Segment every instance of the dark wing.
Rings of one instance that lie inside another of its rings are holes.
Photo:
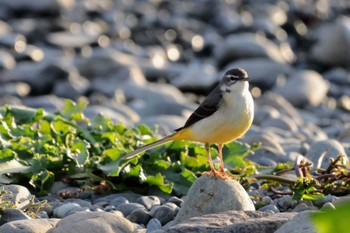
[[[183,127],[177,129],[174,131],[179,131],[194,124],[195,123],[211,115],[216,112],[219,106],[220,102],[222,98],[222,93],[220,89],[220,86],[218,85],[204,100],[200,105],[190,116]]]

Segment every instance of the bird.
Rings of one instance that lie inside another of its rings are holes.
[[[210,168],[210,172],[204,172],[226,180],[229,176],[225,171],[224,163],[222,154],[222,150],[224,145],[241,137],[247,132],[253,122],[254,114],[254,103],[253,98],[249,90],[249,81],[251,80],[245,70],[241,68],[233,68],[226,72],[219,83],[207,96],[189,117],[182,128],[175,129],[173,133],[159,140],[136,149],[123,157],[123,159],[130,159],[142,152],[171,141],[181,140],[185,140],[203,143],[207,154],[207,158]],[[220,166],[218,172],[215,168],[210,153],[210,146],[215,143],[218,148]]]

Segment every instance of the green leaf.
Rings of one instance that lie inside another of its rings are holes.
[[[230,143],[225,145],[223,149],[223,157],[225,165],[228,168],[233,168],[238,167],[244,169],[245,165],[246,165],[246,161],[244,158],[250,151],[248,147],[246,145],[236,142],[232,142]]]
[[[71,148],[67,150],[67,156],[75,161],[78,167],[81,167],[88,161],[90,153],[89,151],[90,145],[87,141],[84,140],[82,141],[75,140],[75,141]]]
[[[301,198],[301,200],[306,200],[313,201],[322,199],[324,196],[324,194],[319,193],[315,193],[311,194],[307,193],[308,194],[303,194]]]
[[[314,224],[316,229],[318,233],[334,233],[332,232],[341,233],[348,233],[350,228],[350,223],[349,219],[350,213],[350,202],[345,202],[338,205],[337,205],[335,210],[327,210],[323,212],[318,212],[311,215],[311,219]]]
[[[14,151],[10,149],[3,149],[5,150],[0,150],[0,163],[1,163],[14,159],[15,155]]]
[[[147,126],[143,124],[141,124],[137,127],[140,132],[141,135],[153,135],[153,131]]]
[[[112,176],[119,176],[119,174],[124,166],[126,165],[127,161],[123,161],[123,157],[124,153],[118,149],[116,148],[112,148],[110,149],[106,149],[103,153],[101,157],[100,162],[98,165],[98,168],[105,172],[107,175]]]
[[[84,117],[83,111],[85,108],[87,104],[87,103],[83,101],[79,101],[78,103],[73,102],[72,100],[66,99],[65,102],[65,106],[62,112],[62,115],[69,119],[76,120],[85,120],[85,115]]]
[[[164,181],[164,177],[159,173],[155,174],[157,175],[151,175],[147,176],[146,180],[144,182],[149,184],[152,185],[156,186],[161,190],[166,193],[171,193],[173,186],[173,184],[166,184]]]

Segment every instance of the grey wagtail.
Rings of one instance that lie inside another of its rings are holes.
[[[225,173],[222,155],[222,149],[224,144],[232,141],[244,135],[248,130],[252,123],[254,115],[254,104],[253,99],[249,90],[249,78],[246,71],[240,68],[237,68],[227,71],[221,81],[204,100],[200,105],[190,116],[183,127],[176,129],[174,133],[159,140],[139,148],[126,155],[123,159],[129,159],[144,151],[148,150],[164,143],[175,140],[187,140],[205,143],[205,147],[211,172],[215,176],[226,179],[225,178],[229,176]],[[217,144],[219,153],[220,163],[219,171],[215,170],[210,153],[210,144]]]

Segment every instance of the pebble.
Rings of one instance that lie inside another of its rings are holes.
[[[149,212],[144,209],[136,209],[130,213],[127,217],[127,219],[134,223],[143,224],[145,226],[146,226],[152,217]]]
[[[132,212],[137,209],[144,209],[146,208],[142,205],[137,203],[125,203],[118,205],[116,209],[123,213],[124,216],[127,216]]]
[[[274,88],[273,92],[279,94],[295,106],[299,107],[307,105],[317,106],[323,101],[326,95],[329,88],[329,85],[318,72],[310,70],[299,70],[290,75],[290,76],[283,86],[279,86]],[[312,88],[316,86],[318,88]]]
[[[266,205],[262,207],[259,209],[257,210],[259,211],[266,212],[279,213],[280,211],[277,207],[277,206],[273,204],[270,204]]]
[[[128,199],[124,197],[120,196],[118,197],[117,197],[112,200],[111,201],[109,204],[115,207],[117,207],[121,204],[125,204],[129,203]]]
[[[89,211],[89,208],[80,206],[79,204],[75,203],[67,203],[58,207],[53,210],[53,216],[59,218],[63,218],[71,214],[78,212],[84,212]]]
[[[342,145],[337,140],[333,139],[328,139],[326,140],[318,141],[310,145],[310,148],[305,156],[309,159],[317,166],[315,167],[320,167],[326,169],[329,165],[330,164],[329,159],[332,158],[336,159],[335,158],[342,154],[342,155],[346,155],[346,154]],[[320,157],[322,153],[326,153],[322,160],[320,162]],[[348,161],[348,157],[346,156],[344,161]]]
[[[4,185],[3,188],[6,193],[2,196],[1,200],[4,201],[8,201],[10,202],[18,208],[20,209],[25,207],[29,204],[32,197],[31,193],[29,191],[26,187],[19,185],[11,184],[13,185]]]
[[[8,208],[4,210],[1,213],[0,225],[2,225],[6,223],[18,220],[23,220],[32,219],[27,215],[22,211],[23,210],[12,208]]]
[[[158,230],[160,230],[162,226],[160,221],[156,218],[152,218],[152,220],[151,218],[147,225],[147,233],[153,233]]]
[[[153,206],[160,205],[161,203],[160,199],[156,196],[143,196],[141,197],[136,200],[137,202],[138,203],[142,205],[147,209],[150,210]]]

